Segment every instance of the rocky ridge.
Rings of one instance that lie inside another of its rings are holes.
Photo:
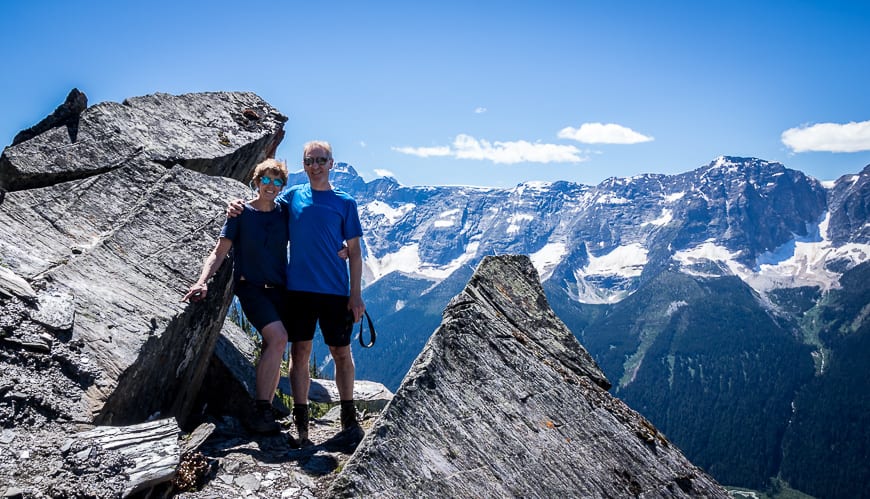
[[[610,384],[589,355],[549,307],[536,271],[527,256],[485,257],[464,290],[448,304],[441,326],[434,332],[390,403],[329,490],[330,497],[397,497],[420,496],[477,497],[729,497],[715,481],[691,463],[649,422],[606,391]]]

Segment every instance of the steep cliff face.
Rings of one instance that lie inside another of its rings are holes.
[[[606,391],[610,384],[590,356],[550,308],[528,256],[485,257],[464,290],[449,303],[439,328],[434,332],[387,408],[341,473],[329,493],[338,496],[399,497],[417,496],[482,497],[617,497],[621,496],[728,497],[727,493],[689,460],[646,420]]]
[[[243,180],[278,142],[286,118],[253,93],[211,93],[174,96],[162,94],[129,99],[122,104],[101,103],[77,113],[74,104],[43,126],[33,127],[38,133],[7,147],[0,158],[0,187],[9,190],[0,209],[0,266],[32,287],[32,293],[10,293],[0,299],[0,315],[4,316],[0,338],[5,347],[0,360],[6,390],[18,395],[19,404],[4,397],[0,404],[0,421],[4,427],[56,419],[119,424],[138,422],[155,413],[172,414],[184,420],[194,401],[226,313],[229,297],[229,265],[217,275],[206,302],[189,306],[178,302],[185,289],[195,280],[221,226],[226,200],[245,195],[244,185],[227,177]],[[73,406],[53,407],[52,385],[74,394],[76,385],[84,393]],[[55,374],[36,384],[32,377],[40,366]],[[70,319],[62,321],[39,319],[51,309]],[[70,123],[76,123],[76,134],[69,133]],[[75,104],[82,96],[70,94]]]
[[[870,226],[867,222],[870,217],[870,164],[858,174],[843,176],[835,182],[834,186],[829,195],[829,204],[831,215],[829,226],[829,233],[831,240],[836,244],[857,243],[870,244]]]

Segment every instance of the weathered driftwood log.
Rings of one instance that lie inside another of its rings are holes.
[[[68,448],[77,443],[84,443],[98,446],[105,451],[116,451],[134,463],[133,467],[125,470],[129,477],[124,492],[125,497],[136,492],[170,480],[174,477],[181,455],[178,438],[181,431],[175,419],[171,418],[129,426],[110,426],[98,427],[76,435],[72,440],[67,442],[64,447]]]

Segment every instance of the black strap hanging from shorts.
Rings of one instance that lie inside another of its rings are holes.
[[[364,315],[370,331],[370,341],[367,345],[363,339],[363,320],[360,320],[359,335],[359,342],[361,346],[365,348],[369,348],[373,346],[375,342],[376,338],[376,333],[374,325],[372,320],[369,315],[365,310]]]

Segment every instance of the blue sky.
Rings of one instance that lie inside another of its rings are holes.
[[[127,2],[31,0],[0,2],[0,54],[4,73],[0,80],[0,143],[9,144],[15,133],[36,123],[60,104],[73,86],[88,94],[90,104],[157,92],[178,93],[225,90],[253,91],[290,117],[278,156],[298,165],[302,143],[316,138],[332,141],[337,159],[354,165],[367,179],[390,174],[406,185],[473,185],[505,187],[532,180],[567,180],[586,184],[643,173],[681,173],[708,163],[720,155],[749,156],[781,162],[825,181],[862,170],[870,156],[870,1],[701,1],[647,2],[617,1],[417,2],[175,1]]]

